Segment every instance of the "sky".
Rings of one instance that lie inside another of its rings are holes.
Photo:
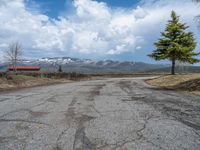
[[[160,36],[160,32],[163,31],[167,22],[170,18],[170,11],[175,10],[180,17],[180,21],[186,23],[191,27],[187,30],[193,32],[197,42],[200,43],[200,32],[198,29],[194,17],[200,14],[200,6],[190,0],[0,0],[0,61],[4,60],[4,56],[3,51],[8,47],[9,43],[16,42],[16,41],[21,43],[23,47],[23,58],[59,57],[65,56],[98,60],[103,60],[108,59],[126,61],[140,61],[150,63],[157,63],[146,55],[149,54],[154,50],[154,42],[156,42]],[[199,43],[195,51],[200,50]],[[159,62],[160,63],[168,63],[167,61]]]

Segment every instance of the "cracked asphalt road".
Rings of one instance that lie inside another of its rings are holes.
[[[42,87],[31,88],[13,92],[0,94],[0,149],[3,150],[92,150],[156,150],[160,149],[169,150],[200,150],[200,97],[183,93],[179,93],[172,91],[160,90],[144,83],[144,78],[113,78],[109,79],[71,83]]]

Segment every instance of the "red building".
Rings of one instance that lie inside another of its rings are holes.
[[[38,66],[19,66],[15,67],[12,66],[8,67],[8,70],[11,71],[16,71],[14,70],[21,71],[39,71],[41,68]]]

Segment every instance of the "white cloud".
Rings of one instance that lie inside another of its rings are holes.
[[[106,19],[106,20],[110,18],[111,16],[109,9],[106,4],[102,2],[98,2],[89,0],[76,0],[74,1],[74,5],[76,8],[76,12],[78,17],[79,15],[80,19],[90,19],[94,20],[93,19],[97,20]]]
[[[75,0],[74,5],[76,12],[72,17],[62,13],[58,20],[54,20],[43,14],[39,11],[33,12],[29,9],[27,9],[24,0],[0,0],[0,50],[5,49],[6,45],[12,41],[20,41],[25,49],[39,54],[37,56],[53,55],[54,56],[64,52],[75,56],[83,54],[97,55],[101,56],[108,55],[124,54],[123,53],[139,51],[152,48],[153,43],[158,37],[161,30],[164,26],[169,18],[170,12],[172,9],[181,15],[182,20],[192,26],[192,30],[196,32],[193,19],[198,13],[199,8],[189,0],[159,0],[155,2],[153,1],[145,0],[136,8],[131,9],[121,8],[111,8],[106,5],[106,3],[89,0]],[[1,51],[0,54],[2,56]]]

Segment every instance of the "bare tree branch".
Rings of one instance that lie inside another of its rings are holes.
[[[197,26],[199,30],[200,28],[200,15],[199,15],[195,17],[195,22],[197,22]],[[193,0],[191,1],[196,2],[200,4],[200,0]]]
[[[9,44],[8,48],[5,52],[5,56],[10,63],[15,69],[16,67],[18,62],[19,62],[22,55],[22,45],[18,42],[14,42],[10,44]]]

